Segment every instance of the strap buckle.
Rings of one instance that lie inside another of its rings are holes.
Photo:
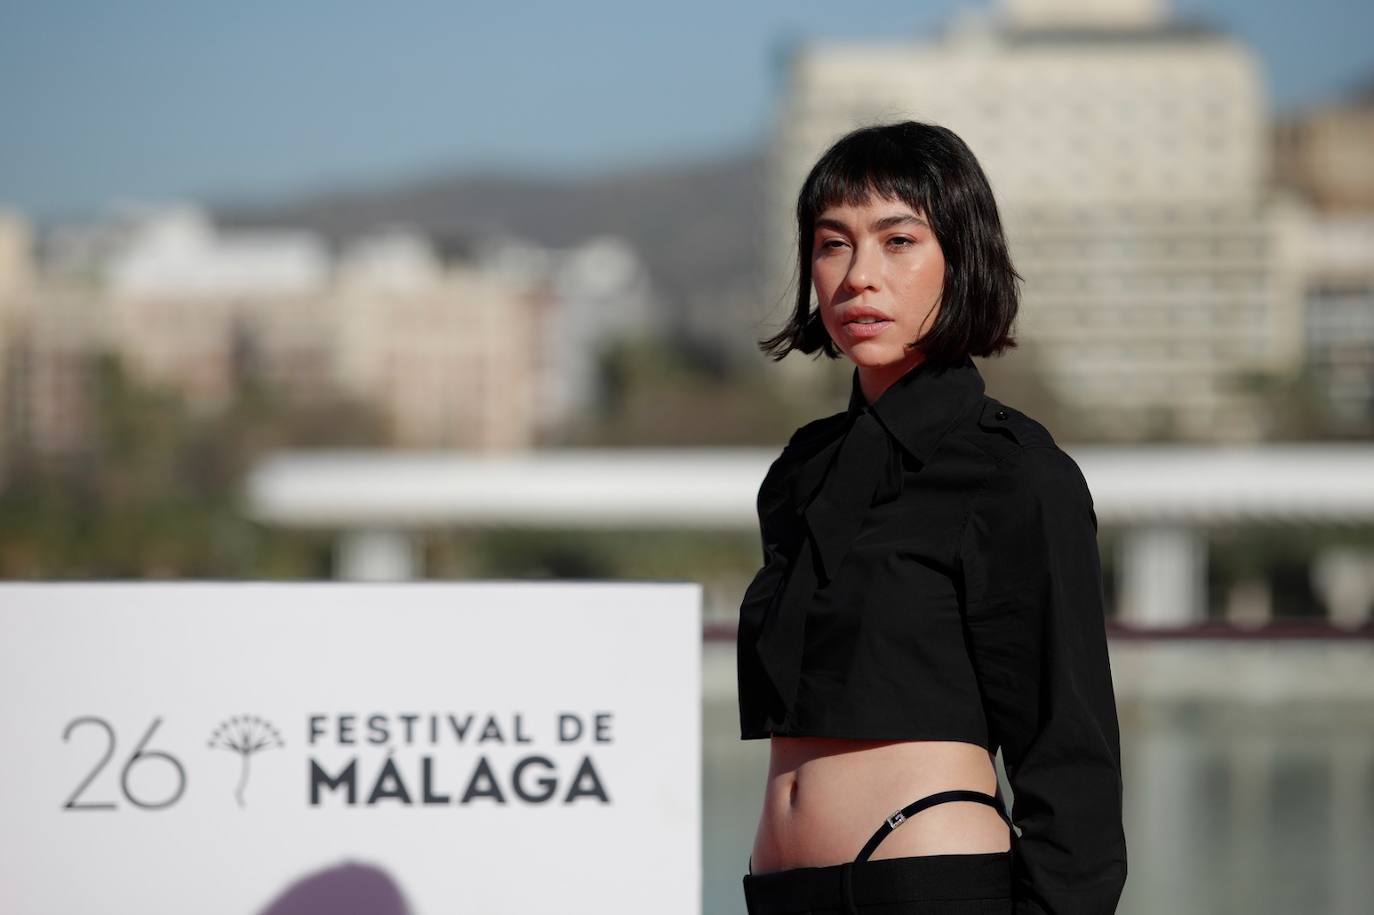
[[[886,821],[890,828],[894,829],[906,820],[906,815],[899,809],[887,817]]]

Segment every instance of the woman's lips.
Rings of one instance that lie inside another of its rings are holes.
[[[879,320],[870,322],[849,322],[843,325],[844,329],[850,336],[861,339],[869,338],[878,335],[895,322],[889,320]]]

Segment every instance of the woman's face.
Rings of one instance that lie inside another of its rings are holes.
[[[857,365],[870,399],[925,357],[918,349],[906,349],[906,344],[926,332],[938,315],[945,272],[944,254],[925,217],[899,200],[872,196],[861,206],[844,204],[828,208],[817,217],[812,250],[812,276],[823,324],[838,348]]]

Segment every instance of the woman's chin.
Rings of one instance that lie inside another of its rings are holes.
[[[877,369],[892,368],[910,362],[910,354],[906,352],[897,352],[885,346],[860,343],[851,347],[846,355],[858,367],[865,369]]]

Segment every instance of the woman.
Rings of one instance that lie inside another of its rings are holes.
[[[782,332],[761,344],[779,360],[792,350],[847,357],[854,365],[848,409],[799,428],[767,473],[757,497],[765,560],[741,603],[737,665],[742,739],[771,738],[769,777],[744,887],[749,912],[988,913],[1103,915],[1114,912],[1126,877],[1118,724],[1107,651],[1093,500],[1077,466],[1037,421],[989,396],[971,356],[992,356],[1016,345],[1009,331],[1018,307],[1017,283],[988,181],[970,150],[953,132],[937,126],[907,122],[855,130],[827,151],[808,174],[797,203],[799,285],[795,312]],[[1014,798],[1009,819],[998,786],[993,755],[1000,748]]]

